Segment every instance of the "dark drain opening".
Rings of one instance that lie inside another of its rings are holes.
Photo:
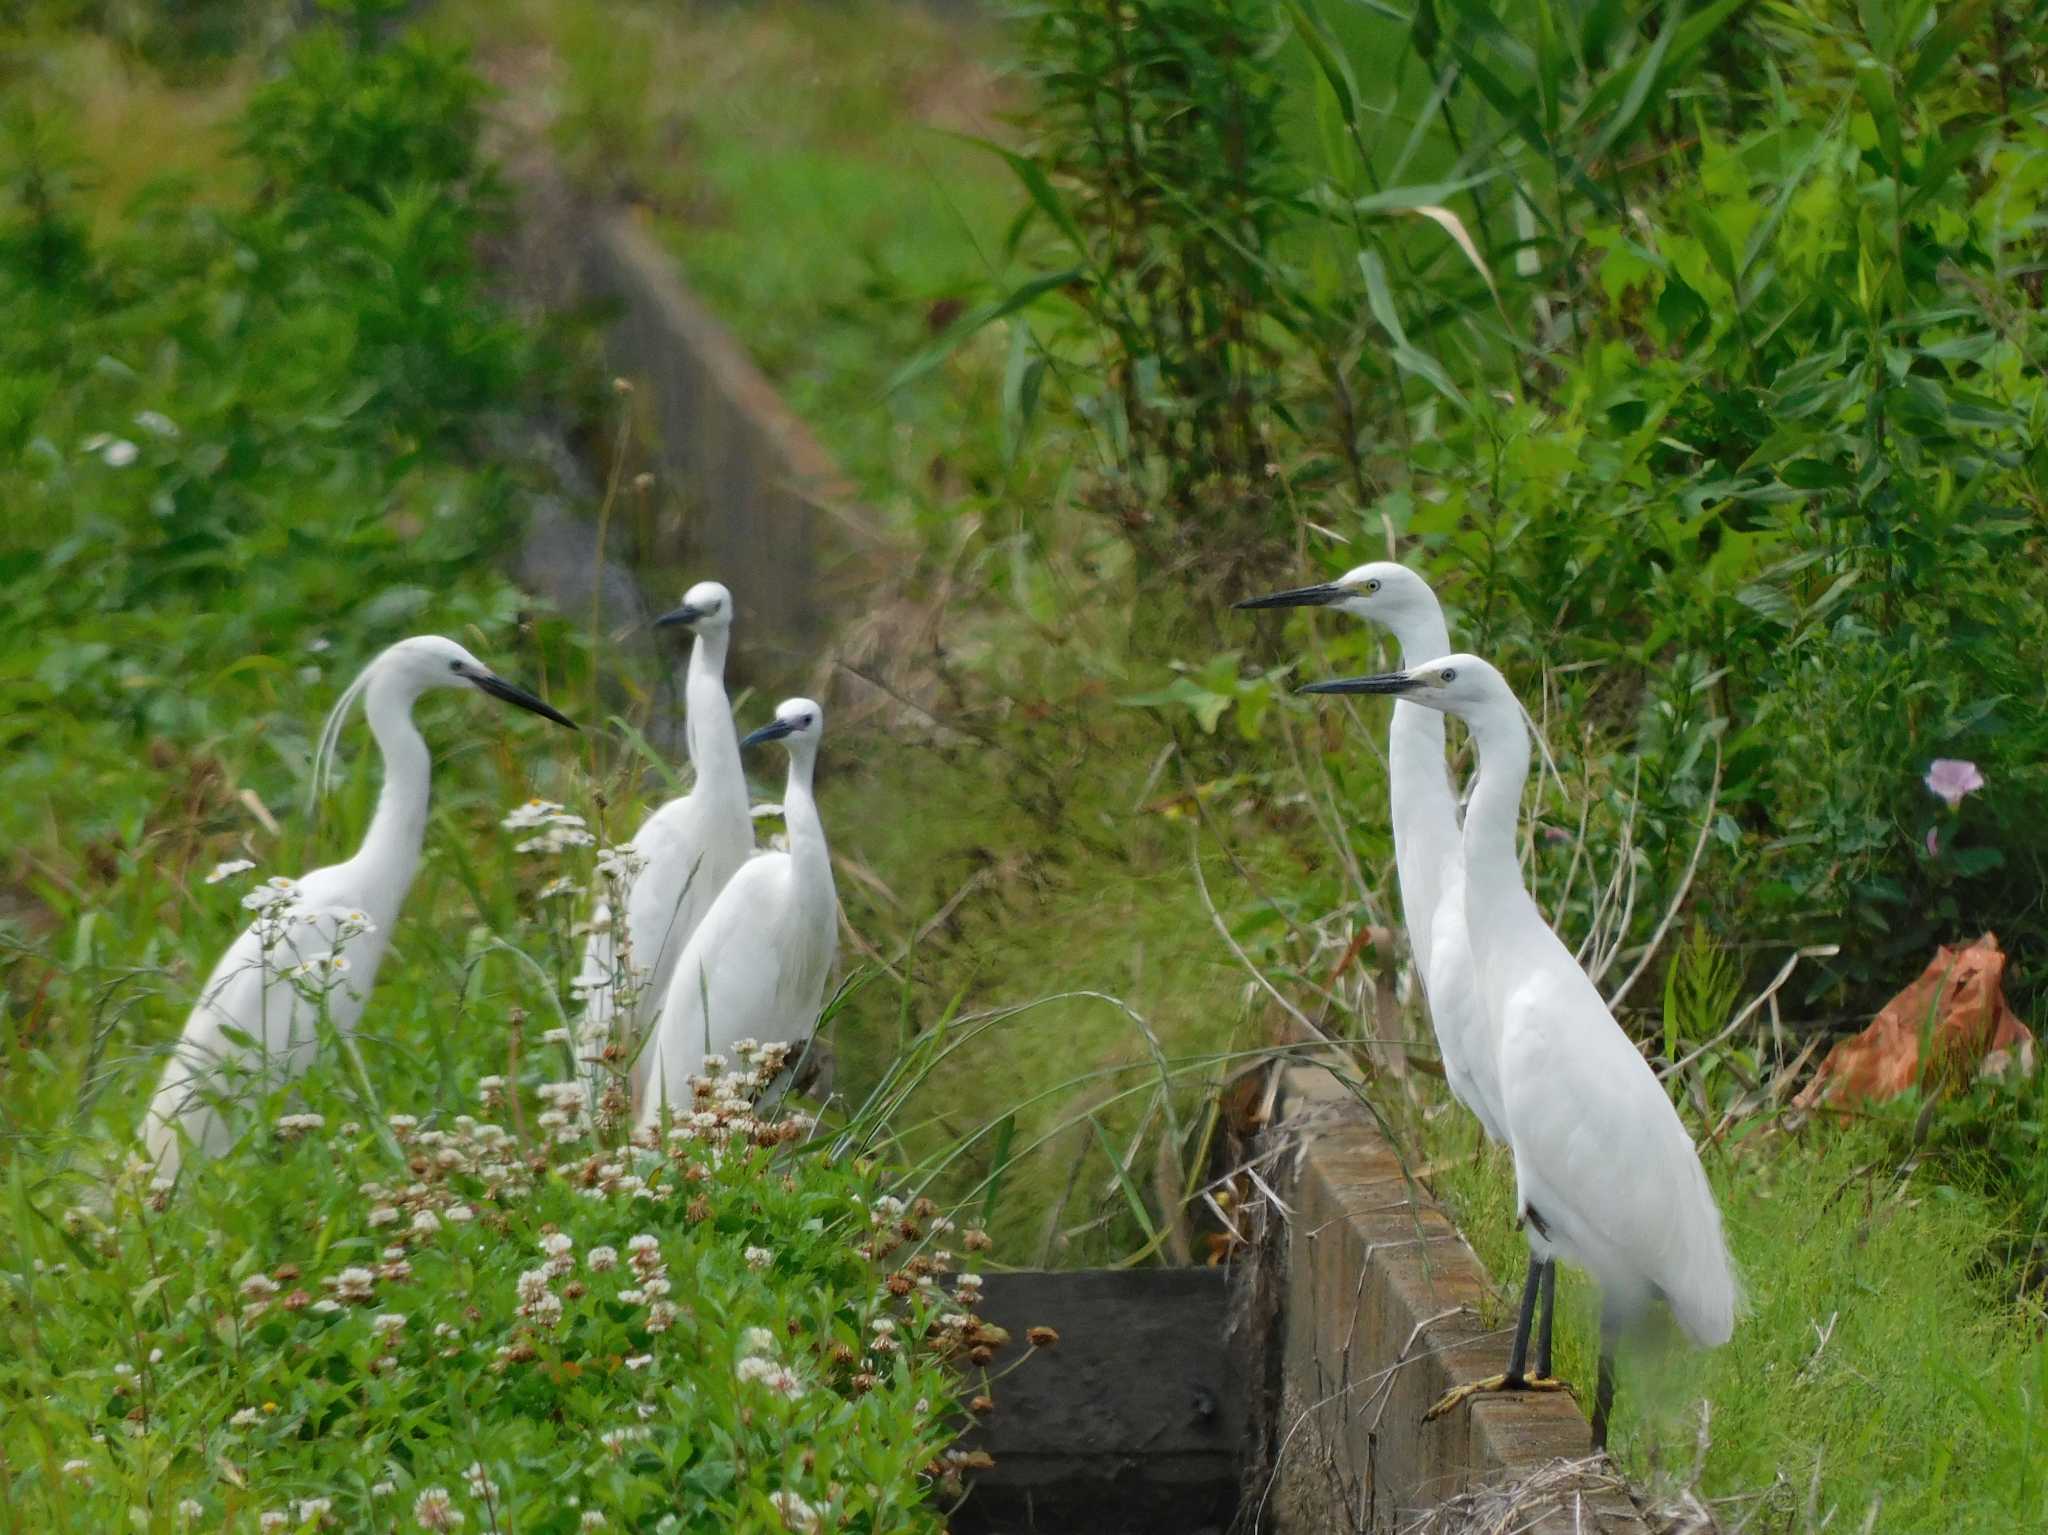
[[[962,1444],[994,1456],[995,1468],[980,1473],[949,1528],[959,1535],[1220,1535],[1235,1516],[1250,1418],[1244,1361],[1230,1339],[1228,1278],[1221,1268],[991,1274],[980,1316],[1007,1329],[1015,1341],[997,1357],[994,1410]],[[1058,1344],[1032,1352],[1025,1333],[1041,1324],[1058,1330]]]

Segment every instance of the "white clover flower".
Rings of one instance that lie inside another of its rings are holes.
[[[250,910],[267,913],[279,905],[298,902],[301,892],[296,882],[284,876],[274,876],[241,897],[241,905]]]
[[[365,1303],[373,1298],[376,1277],[373,1271],[365,1267],[353,1266],[344,1269],[332,1279],[337,1299],[344,1301]]]
[[[609,1245],[591,1248],[585,1258],[586,1265],[592,1272],[606,1272],[616,1268],[619,1260],[617,1250]]]
[[[521,1272],[516,1282],[519,1299],[523,1305],[533,1305],[549,1292],[549,1282],[552,1276],[547,1268],[538,1268]]]
[[[402,1143],[406,1142],[417,1129],[419,1121],[415,1115],[400,1113],[387,1114],[387,1125],[396,1139]]]
[[[229,1420],[230,1427],[239,1429],[257,1426],[262,1420],[262,1415],[259,1410],[253,1407],[245,1407],[232,1414]]]
[[[432,1236],[441,1229],[441,1219],[432,1210],[422,1209],[415,1212],[411,1227],[414,1234],[424,1237]]]
[[[562,813],[565,807],[557,803],[533,798],[506,815],[499,824],[503,830],[522,830],[546,825],[552,815]]]
[[[607,1523],[606,1516],[598,1510],[592,1509],[583,1512],[579,1521],[579,1528],[583,1531],[594,1531],[604,1528]]]
[[[638,1371],[651,1365],[654,1361],[654,1355],[650,1353],[626,1357],[623,1362],[629,1370]]]
[[[366,1218],[366,1224],[372,1229],[378,1229],[395,1223],[401,1219],[401,1213],[396,1207],[389,1205],[382,1205],[371,1209]]]
[[[649,1297],[664,1297],[672,1292],[672,1284],[665,1274],[656,1274],[646,1277],[640,1286]]]
[[[594,870],[600,877],[624,883],[632,880],[645,865],[645,857],[628,845],[613,845],[602,850],[597,857]]]
[[[573,1250],[573,1239],[565,1233],[555,1232],[542,1234],[538,1245],[550,1259],[558,1259],[569,1256]]]
[[[314,1302],[311,1309],[317,1313],[333,1313],[342,1309],[340,1303],[331,1298],[323,1298]]]
[[[741,1347],[745,1353],[755,1355],[765,1355],[772,1354],[776,1346],[775,1336],[769,1329],[757,1326],[748,1328],[742,1333]]]
[[[563,1303],[560,1297],[550,1293],[542,1297],[528,1308],[530,1318],[542,1327],[551,1329],[559,1323],[563,1314]]]
[[[113,468],[124,468],[133,465],[139,456],[139,450],[135,443],[124,438],[113,438],[100,449],[100,456],[105,464]]]
[[[90,1463],[83,1459],[71,1459],[64,1462],[61,1468],[62,1475],[83,1480],[89,1480]]]
[[[369,1488],[370,1496],[374,1499],[388,1498],[396,1494],[396,1484],[388,1480],[375,1483]]]
[[[520,853],[555,854],[573,847],[594,845],[595,837],[581,826],[580,818],[572,818],[577,824],[572,825],[566,820],[550,824],[538,835],[515,844],[514,851]]]
[[[664,1300],[656,1300],[648,1308],[644,1323],[649,1333],[661,1333],[667,1331],[679,1316],[678,1308],[671,1302]]]
[[[209,885],[218,884],[227,879],[255,868],[256,864],[250,859],[236,859],[222,862],[216,865],[210,873],[205,876],[204,882]]]
[[[298,1500],[296,1507],[296,1514],[300,1523],[323,1522],[332,1509],[332,1499],[327,1497],[320,1497]]]
[[[285,1530],[292,1524],[291,1514],[282,1510],[268,1510],[259,1515],[259,1530],[266,1532],[276,1532]]]
[[[773,1264],[774,1256],[772,1249],[759,1246],[750,1246],[745,1249],[744,1258],[748,1268],[758,1271],[766,1270]]]
[[[404,1313],[378,1313],[371,1321],[370,1326],[374,1335],[387,1343],[403,1331],[409,1320]]]
[[[883,1316],[874,1319],[871,1325],[872,1331],[878,1335],[890,1335],[896,1331],[896,1323],[891,1317]]]
[[[768,1379],[779,1367],[773,1359],[755,1356],[746,1356],[739,1360],[735,1369],[736,1378],[745,1383],[761,1382]]]
[[[190,1497],[180,1500],[177,1506],[177,1512],[181,1519],[191,1522],[201,1519],[205,1513],[204,1505],[198,1500]]]
[[[447,1490],[441,1487],[429,1487],[419,1494],[413,1506],[413,1518],[425,1530],[448,1530],[459,1528],[465,1521],[464,1516],[455,1508]]]
[[[317,1113],[299,1113],[281,1116],[274,1127],[278,1139],[289,1142],[299,1139],[307,1134],[325,1128],[325,1117]]]
[[[466,1482],[474,1496],[488,1501],[496,1498],[499,1490],[497,1485],[489,1476],[486,1469],[481,1462],[472,1462],[464,1474]]]
[[[253,1301],[270,1299],[279,1292],[279,1285],[268,1276],[259,1272],[251,1274],[244,1279],[239,1287],[239,1293],[244,1299]]]
[[[796,1535],[815,1535],[820,1527],[820,1513],[795,1492],[785,1490],[770,1494],[769,1500],[780,1516],[786,1529]]]
[[[631,1306],[637,1306],[643,1304],[648,1298],[643,1290],[636,1288],[620,1289],[616,1298],[622,1303]]]
[[[445,1211],[445,1219],[450,1222],[461,1224],[471,1222],[475,1217],[475,1213],[472,1207],[465,1203],[452,1205]]]

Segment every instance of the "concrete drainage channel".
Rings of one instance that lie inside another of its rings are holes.
[[[983,1313],[1020,1341],[1000,1362],[995,1410],[966,1441],[994,1456],[949,1524],[960,1535],[1194,1535],[1253,1530],[1289,1535],[1504,1528],[1492,1518],[1460,1522],[1459,1501],[1493,1484],[1541,1488],[1515,1505],[1512,1529],[1537,1535],[1648,1535],[1635,1509],[1609,1476],[1560,1472],[1591,1454],[1588,1424],[1567,1396],[1489,1397],[1427,1425],[1421,1414],[1445,1388],[1504,1368],[1506,1335],[1481,1325],[1490,1283],[1466,1240],[1404,1172],[1395,1150],[1329,1071],[1302,1063],[1282,1070],[1265,1136],[1285,1212],[1268,1212],[1264,1242],[1230,1268],[991,1274]],[[691,511],[686,526],[662,534],[743,595],[756,681],[798,682],[833,614],[854,614],[889,562],[893,544],[857,506],[831,458],[718,322],[684,288],[670,259],[628,213],[579,207],[549,166],[529,163],[518,174],[524,213],[505,264],[531,301],[557,308],[602,301],[615,309],[606,340],[609,364],[631,380],[657,459]],[[629,573],[589,559],[589,534],[547,506],[519,564],[521,577],[577,612],[590,605],[593,579],[605,583],[607,612],[645,611]],[[1061,1341],[1017,1364],[1027,1327],[1052,1326]]]

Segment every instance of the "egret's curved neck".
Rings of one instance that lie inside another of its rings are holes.
[[[382,782],[374,815],[362,844],[352,861],[368,878],[370,891],[396,900],[402,896],[416,869],[422,848],[430,795],[430,761],[428,749],[410,714],[419,690],[389,674],[372,679],[365,692],[365,714],[381,753],[383,768]]]
[[[801,878],[809,882],[823,881],[829,887],[830,877],[829,851],[813,791],[815,745],[801,743],[791,752],[783,805],[783,813],[791,856]]]
[[[685,681],[687,749],[696,773],[696,788],[734,806],[742,816],[747,813],[747,794],[736,729],[724,684],[724,670],[728,653],[729,631],[722,628],[700,632],[693,641]]]
[[[1456,803],[1445,764],[1445,723],[1438,711],[1404,700],[1395,703],[1389,735],[1389,780],[1397,869],[1412,950],[1426,969],[1432,949],[1434,913],[1444,884],[1444,863],[1460,852]],[[1449,654],[1450,642],[1440,609],[1393,629],[1406,668]]]
[[[1520,711],[1512,700],[1496,700],[1467,717],[1478,755],[1477,781],[1466,810],[1463,833],[1469,919],[1475,931],[1492,922],[1506,921],[1530,907],[1523,881],[1517,845],[1522,795],[1529,771],[1530,739]]]

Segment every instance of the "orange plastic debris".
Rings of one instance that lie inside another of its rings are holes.
[[[1811,1082],[1794,1100],[1795,1106],[1840,1105],[1893,1098],[1916,1085],[1963,1082],[1972,1074],[2000,1074],[2017,1060],[2023,1072],[2033,1070],[2035,1040],[2002,995],[2002,977],[2007,962],[1994,933],[1987,933],[1961,949],[1943,945],[1919,978],[1889,1001],[1865,1031],[1834,1046]],[[1923,1073],[1920,1050],[1923,1034],[1929,1039],[1931,1059]]]

